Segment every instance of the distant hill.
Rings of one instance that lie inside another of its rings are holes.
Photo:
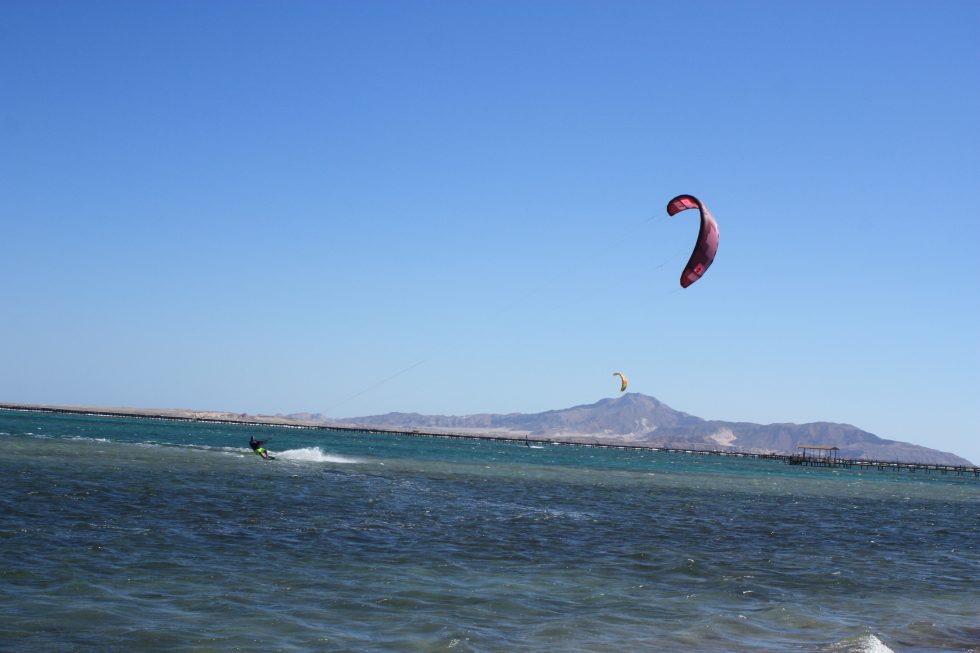
[[[635,393],[629,393],[615,398],[607,398],[591,404],[533,414],[481,414],[462,416],[436,416],[413,413],[399,413],[334,420],[319,414],[306,413],[289,415],[289,418],[328,424],[495,434],[522,437],[527,434],[533,437],[579,442],[738,451],[754,453],[796,453],[798,446],[807,444],[837,446],[842,458],[957,465],[973,465],[970,461],[953,454],[917,445],[881,438],[851,425],[826,422],[802,424],[785,423],[764,425],[744,422],[708,421],[671,408],[653,397]]]

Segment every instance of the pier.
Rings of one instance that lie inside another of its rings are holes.
[[[149,411],[142,412],[21,405],[0,403],[0,410],[78,415],[98,417],[150,419],[154,420],[284,428],[384,435],[502,442],[518,445],[528,444],[583,447],[702,456],[715,456],[780,461],[786,464],[813,467],[856,469],[913,473],[953,475],[980,479],[980,467],[858,459],[839,458],[839,447],[824,445],[802,445],[798,454],[786,454],[767,452],[749,452],[714,449],[709,450],[560,440],[548,438],[532,438],[516,434],[512,436],[425,431],[418,429],[395,429],[350,425],[326,425],[211,417],[196,417],[173,415]]]
[[[859,469],[874,468],[880,471],[892,470],[896,472],[903,471],[914,473],[918,471],[928,473],[954,474],[962,476],[971,474],[975,477],[980,477],[980,468],[974,467],[919,463],[897,462],[856,459],[843,459],[838,456],[839,448],[835,446],[819,445],[802,445],[798,447],[801,452],[785,457],[786,464],[819,467],[838,467],[848,469],[855,468]]]
[[[795,465],[826,467],[831,467],[844,466],[838,458],[839,448],[835,446],[819,445],[802,445],[797,448],[801,453],[790,455],[786,461],[788,464]]]

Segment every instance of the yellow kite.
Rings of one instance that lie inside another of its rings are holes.
[[[620,372],[615,372],[612,376],[619,376],[621,380],[621,392],[623,392],[627,389],[628,381],[627,377]]]

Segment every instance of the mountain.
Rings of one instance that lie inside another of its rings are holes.
[[[533,414],[481,414],[462,416],[436,416],[413,413],[398,413],[334,420],[315,413],[292,414],[289,418],[339,425],[500,435],[514,437],[534,437],[574,442],[738,451],[753,453],[796,453],[799,445],[825,445],[838,447],[841,458],[972,466],[971,462],[953,454],[913,444],[884,439],[848,424],[821,422],[802,424],[783,423],[763,425],[754,423],[705,420],[671,408],[653,397],[635,393],[628,393],[616,398],[606,398],[592,404]]]

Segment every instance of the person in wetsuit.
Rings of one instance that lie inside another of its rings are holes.
[[[254,436],[255,435],[251,435],[249,444],[252,450],[258,455],[259,455],[265,459],[272,459],[267,450],[262,446],[267,440],[256,440]]]

